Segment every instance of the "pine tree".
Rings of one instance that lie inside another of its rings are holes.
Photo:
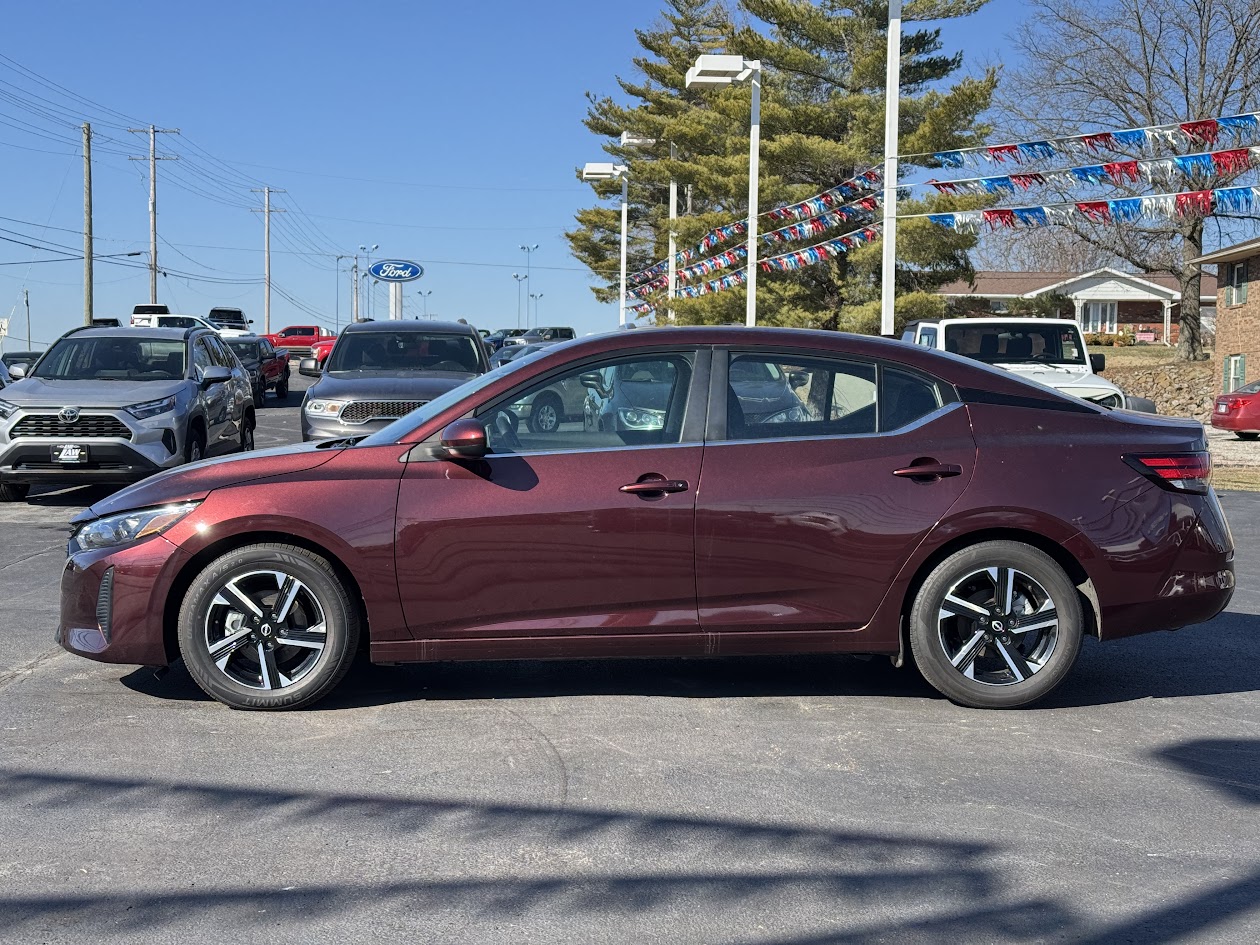
[[[659,28],[637,36],[648,55],[634,60],[645,81],[620,85],[637,103],[628,107],[595,98],[585,124],[595,133],[612,138],[624,130],[658,138],[661,143],[646,154],[610,145],[605,149],[632,169],[632,273],[666,257],[665,192],[670,173],[692,190],[692,212],[678,220],[679,248],[693,245],[712,228],[742,218],[747,211],[749,88],[685,89],[685,73],[699,53],[723,51],[761,60],[763,69],[761,176],[761,210],[804,199],[882,162],[887,3],[879,0],[739,0],[747,23],[737,27],[719,2],[672,0]],[[938,29],[907,29],[902,41],[901,150],[905,153],[936,151],[979,144],[986,129],[976,122],[991,100],[996,74],[944,83],[961,69],[961,56],[942,56]],[[879,245],[875,242],[825,264],[758,277],[759,323],[874,331],[878,329]],[[920,221],[906,221],[899,229],[898,317],[938,314],[944,308],[934,287],[971,271],[967,253],[975,240]],[[601,207],[579,213],[579,228],[569,235],[575,254],[607,281],[595,290],[600,300],[616,300],[618,218],[616,209]],[[734,289],[674,304],[683,323],[741,322],[745,292]],[[987,0],[922,2],[908,6],[908,16],[956,17],[973,12]],[[935,197],[901,204],[902,214],[976,206],[976,198]],[[665,160],[670,140],[679,148],[679,160]],[[607,197],[620,186],[599,185],[596,192]]]

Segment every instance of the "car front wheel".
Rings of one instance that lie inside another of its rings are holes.
[[[562,405],[560,399],[552,395],[543,395],[536,397],[531,407],[528,422],[528,426],[531,432],[538,433],[552,433],[557,430],[561,422]]]
[[[208,695],[230,707],[244,709],[292,709],[310,705],[330,692],[349,669],[358,645],[359,621],[356,606],[329,561],[303,548],[282,544],[258,544],[237,549],[213,561],[198,575],[186,593],[179,615],[178,635],[180,652],[193,678]]]
[[[916,597],[911,611],[909,633],[913,657],[926,680],[953,702],[976,708],[1008,708],[1026,704],[1046,696],[1063,681],[1077,658],[1085,626],[1079,593],[1061,567],[1047,553],[1015,541],[988,541],[965,548],[945,559],[931,572]]]

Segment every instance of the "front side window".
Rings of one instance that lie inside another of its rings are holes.
[[[201,379],[209,368],[213,365],[213,361],[203,339],[199,339],[194,343],[193,350],[193,360],[197,378]]]
[[[523,453],[543,451],[603,449],[631,446],[654,446],[681,443],[684,413],[694,363],[691,354],[656,354],[612,362],[588,362],[536,383],[476,412],[476,416],[486,424],[491,449],[496,453]]]
[[[925,347],[934,348],[937,346],[937,330],[934,328],[923,328],[920,333],[918,344]]]

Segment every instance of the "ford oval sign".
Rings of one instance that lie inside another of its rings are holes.
[[[402,260],[382,260],[370,266],[367,272],[375,279],[386,282],[406,282],[415,280],[421,277],[425,271],[418,263]]]

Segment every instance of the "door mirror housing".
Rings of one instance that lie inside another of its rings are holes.
[[[444,428],[440,436],[440,442],[448,457],[452,459],[480,459],[489,452],[486,427],[479,419],[465,418],[453,422]]]
[[[27,372],[30,365],[25,362],[16,363],[9,367],[8,371],[11,378],[16,381],[27,376]]]
[[[603,378],[599,372],[588,372],[580,375],[580,381],[583,387],[593,390],[599,393],[604,393]]]
[[[793,371],[788,374],[790,387],[794,390],[805,387],[809,383],[809,379],[806,373],[797,371]]]
[[[299,374],[306,376],[315,377],[321,376],[322,371],[316,358],[311,357],[300,359],[299,366]]]
[[[204,390],[216,384],[226,383],[232,380],[233,374],[231,369],[221,366],[216,365],[208,368],[204,371],[200,383],[200,387]]]
[[[1096,374],[1100,374],[1104,372],[1106,367],[1106,355],[1099,353],[1092,353],[1089,355],[1091,370]]]

